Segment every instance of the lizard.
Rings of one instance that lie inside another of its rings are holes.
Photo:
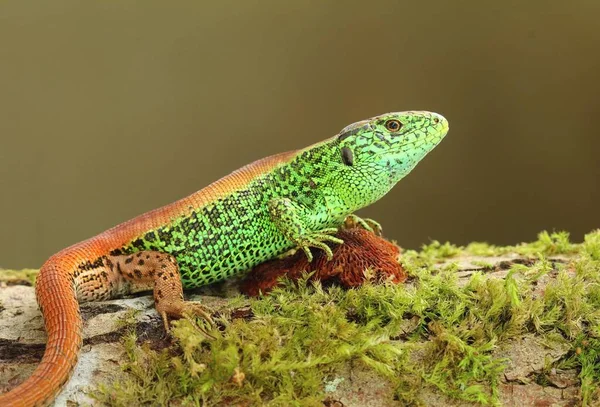
[[[343,244],[342,240],[334,236],[347,218],[352,217],[367,229],[375,225],[356,216],[354,212],[380,199],[444,138],[449,128],[448,121],[440,114],[424,111],[387,113],[354,123],[342,129],[338,134],[304,148],[267,157],[245,166],[187,197],[141,215],[54,254],[42,265],[35,284],[36,297],[43,316],[48,339],[42,360],[29,378],[12,390],[0,396],[0,406],[43,406],[51,403],[69,379],[75,367],[82,344],[82,319],[79,308],[79,302],[106,300],[141,290],[152,290],[156,309],[168,332],[169,320],[191,315],[210,319],[210,314],[199,302],[184,301],[183,289],[198,287],[229,278],[295,248],[302,251],[312,260],[311,248],[324,250],[330,259],[333,254],[328,243]]]

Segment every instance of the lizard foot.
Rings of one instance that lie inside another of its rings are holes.
[[[352,215],[347,216],[344,223],[345,228],[347,229],[358,226],[368,231],[373,233],[377,236],[382,236],[382,228],[381,224],[372,219],[368,218],[362,218],[354,214],[350,214]]]
[[[181,300],[173,304],[167,304],[163,309],[158,310],[162,318],[166,333],[170,331],[170,323],[169,319],[186,319],[196,327],[201,332],[212,339],[216,339],[204,326],[197,323],[195,319],[199,317],[203,320],[211,327],[217,326],[211,316],[212,310],[198,302],[185,301]]]
[[[338,244],[343,244],[343,240],[331,235],[338,232],[338,228],[327,228],[316,232],[300,236],[297,240],[298,247],[303,250],[306,255],[309,262],[312,262],[313,258],[310,248],[313,247],[323,250],[326,254],[329,261],[333,258],[333,253],[330,247],[324,242],[330,242]]]

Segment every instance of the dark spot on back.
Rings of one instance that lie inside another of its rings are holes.
[[[137,239],[130,244],[135,248],[140,249],[138,250],[143,250],[145,247],[144,241],[141,239]]]

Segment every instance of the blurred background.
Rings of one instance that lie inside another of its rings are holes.
[[[534,239],[540,230],[568,230],[575,241],[600,225],[600,31],[598,27],[600,4],[597,0],[504,2],[458,1],[288,1],[177,1],[28,2],[9,0],[0,2],[0,267],[39,267],[50,254],[139,214],[189,194],[245,164],[268,155],[305,146],[333,135],[349,123],[385,112],[422,109],[439,112],[450,120],[450,134],[424,161],[385,198],[360,213],[382,222],[386,236],[411,249],[435,239],[462,244],[475,240],[505,245]]]

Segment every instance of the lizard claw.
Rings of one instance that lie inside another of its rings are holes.
[[[345,228],[350,228],[354,227],[359,226],[368,231],[373,233],[377,236],[382,236],[382,228],[381,224],[372,219],[368,218],[362,218],[354,214],[350,214],[352,215],[347,216],[344,223]]]
[[[298,245],[305,253],[309,262],[312,262],[313,256],[310,250],[310,247],[314,247],[322,250],[326,253],[328,261],[333,258],[333,253],[330,247],[324,242],[329,242],[339,244],[343,244],[343,240],[331,235],[338,232],[337,228],[326,228],[314,233],[302,236],[298,240]]]
[[[210,334],[208,330],[195,321],[195,317],[199,317],[208,323],[209,327],[214,328],[216,325],[211,316],[211,312],[209,308],[197,302],[180,301],[182,302],[174,306],[174,309],[170,309],[168,315],[166,311],[160,312],[166,332],[170,332],[170,326],[169,317],[178,318],[185,318],[191,323],[201,332],[211,339],[215,339],[214,335]]]
[[[191,315],[186,313],[182,316],[191,323],[195,328],[206,336],[214,340],[217,338],[208,331],[205,327],[198,324],[196,320],[196,319],[192,317],[197,315]],[[203,320],[208,323],[210,327],[215,327],[214,321],[211,318],[210,320],[203,317]]]

